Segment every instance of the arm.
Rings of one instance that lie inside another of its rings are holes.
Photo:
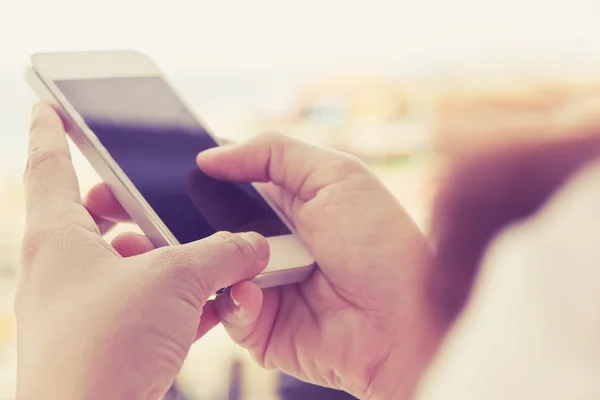
[[[479,278],[468,306],[444,344],[442,351],[421,385],[418,400],[532,399],[599,398],[600,382],[597,378],[600,368],[600,300],[597,294],[600,275],[600,163],[583,170],[572,179],[534,216],[506,230],[494,240],[486,253]]]

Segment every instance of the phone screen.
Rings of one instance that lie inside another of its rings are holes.
[[[153,76],[54,81],[58,87],[134,185],[180,243],[187,243],[209,236],[218,231],[242,232],[255,231],[269,238],[292,233],[251,184],[221,181],[207,176],[196,166],[195,159],[199,152],[217,146],[216,142],[189,111],[176,94],[162,78]]]

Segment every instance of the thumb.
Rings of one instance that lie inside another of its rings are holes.
[[[149,263],[158,271],[159,281],[177,291],[177,295],[182,296],[200,310],[211,295],[221,288],[230,286],[238,282],[252,279],[266,267],[269,259],[269,245],[266,239],[257,233],[251,232],[234,234],[227,232],[219,232],[207,238],[181,246],[165,247],[147,254],[153,259]]]

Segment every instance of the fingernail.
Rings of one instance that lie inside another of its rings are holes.
[[[262,261],[268,258],[270,253],[269,245],[266,239],[261,235],[255,232],[244,232],[239,235],[250,244],[253,248],[255,252],[257,259]]]
[[[238,308],[240,307],[240,302],[236,300],[231,290],[230,292],[230,296],[235,307]]]
[[[223,288],[222,288],[216,291],[216,294],[219,295],[223,294],[224,293],[230,289],[230,287],[225,287]]]

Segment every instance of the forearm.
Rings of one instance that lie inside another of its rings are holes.
[[[403,325],[409,332],[400,336],[404,338],[403,343],[399,343],[390,353],[388,358],[379,367],[377,373],[374,377],[370,389],[365,398],[369,400],[412,400],[416,390],[423,375],[432,361],[438,349],[444,329],[436,324],[433,318],[426,320],[422,318],[414,320],[420,324],[407,322]],[[415,311],[423,309],[416,307]]]
[[[109,399],[122,400],[155,400],[159,399],[162,394],[151,395],[146,388],[140,388],[130,383],[125,384],[109,379],[103,379],[97,376],[92,378],[69,373],[62,371],[65,373],[52,373],[42,377],[30,375],[19,377],[19,383],[17,389],[16,400],[79,400],[83,399],[90,400],[104,400]]]
[[[108,399],[157,400],[162,394],[151,395],[153,389],[140,379],[140,375],[130,368],[122,368],[118,365],[118,361],[113,364],[99,360],[98,357],[71,355],[65,350],[61,351],[52,351],[51,356],[45,357],[42,349],[37,357],[22,357],[19,361],[16,400],[82,400],[104,400]]]

